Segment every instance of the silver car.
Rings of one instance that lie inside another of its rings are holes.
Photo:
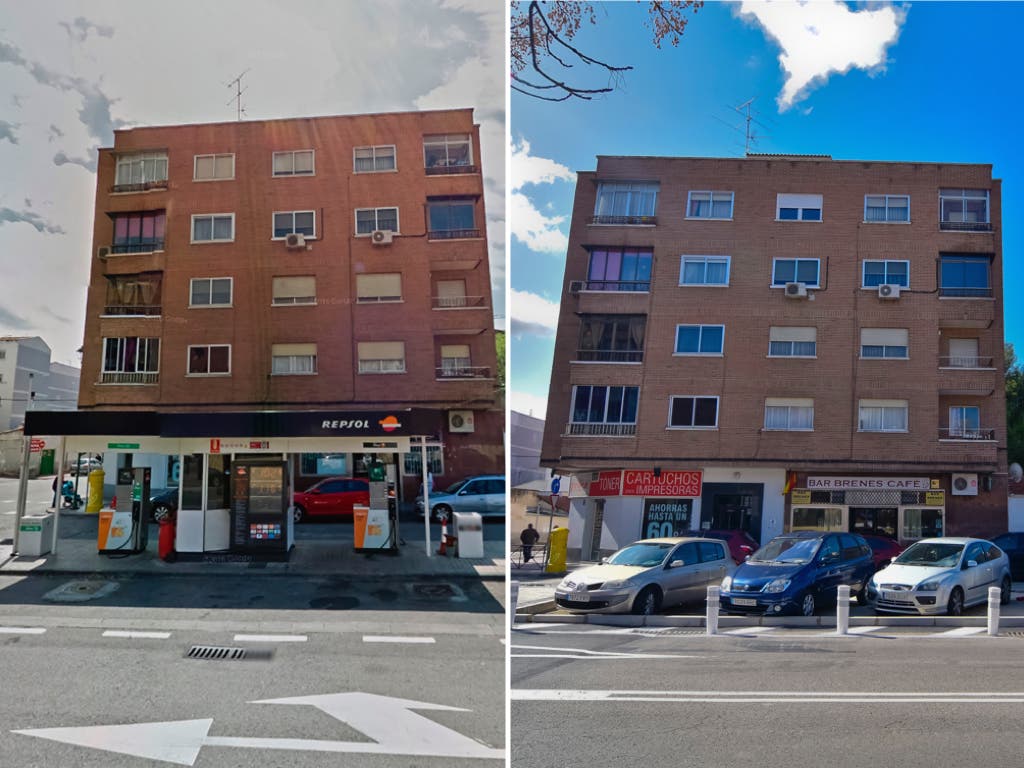
[[[685,603],[696,603],[705,599],[708,585],[717,585],[736,568],[724,541],[714,539],[681,537],[644,539],[630,544],[596,565],[572,572],[555,588],[555,602],[559,606],[575,612],[631,613],[649,615],[669,606]]]
[[[989,587],[1000,587],[1001,603],[1006,605],[1010,600],[1012,583],[1008,556],[990,541],[972,538],[942,537],[921,540],[910,546],[887,567],[875,573],[868,585],[867,596],[869,603],[879,612],[960,615],[964,608],[986,601]]]
[[[504,517],[506,512],[506,481],[503,475],[479,475],[461,479],[446,489],[430,493],[432,519],[438,519],[441,515],[451,521],[454,512],[476,512],[485,517]],[[416,496],[415,503],[418,514],[422,518],[424,514],[423,494]]]

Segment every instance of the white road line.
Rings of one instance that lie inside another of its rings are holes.
[[[233,637],[235,642],[306,642],[309,638],[305,635],[257,635],[237,634]]]
[[[979,634],[987,631],[987,627],[958,627],[944,632],[932,633],[927,637],[964,637]]]
[[[888,629],[888,627],[874,625],[869,626],[858,626],[849,628],[847,633],[857,635],[866,634],[884,629]]]
[[[732,635],[761,634],[772,633],[778,628],[774,626],[752,626],[735,629],[727,630],[718,634]]]
[[[103,637],[125,638],[134,639],[167,639],[171,637],[171,632],[145,631],[132,631],[108,630],[103,633]]]
[[[509,647],[513,650],[537,651],[539,653],[510,653],[510,658],[562,658],[580,660],[639,660],[662,659],[702,658],[696,655],[631,653],[607,651],[606,652],[583,649],[550,647],[546,646],[513,645]]]
[[[44,634],[47,629],[40,627],[0,627],[0,634]]]
[[[520,701],[601,701],[610,702],[721,703],[725,704],[746,703],[918,703],[928,704],[941,703],[975,704],[1006,703],[1024,703],[1024,693],[1018,692],[1011,693],[989,692],[980,693],[950,692],[916,692],[908,693],[878,692],[842,692],[818,693],[796,692],[699,691],[685,692],[566,690],[521,690],[512,688],[509,699]]]
[[[362,636],[363,643],[401,643],[424,644],[433,644],[437,641],[433,637],[413,636]]]

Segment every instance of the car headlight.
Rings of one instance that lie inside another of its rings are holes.
[[[789,587],[792,581],[788,579],[775,579],[767,584],[764,588],[763,591],[767,593],[778,593],[786,591]]]
[[[722,591],[727,591],[731,590],[732,584],[732,576],[726,576],[723,580],[720,587]]]
[[[627,588],[631,585],[628,580],[615,580],[606,582],[602,585],[602,589],[607,590],[611,590]]]
[[[921,591],[930,592],[939,590],[940,581],[936,579],[918,584],[915,591]]]

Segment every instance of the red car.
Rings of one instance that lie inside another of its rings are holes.
[[[863,538],[867,541],[872,550],[874,565],[876,572],[890,564],[905,548],[897,541],[885,536],[862,534]]]
[[[294,519],[297,524],[308,517],[321,516],[341,516],[352,517],[354,505],[369,505],[369,484],[365,478],[330,477],[320,481],[303,492],[294,492]]]
[[[757,550],[761,545],[748,533],[742,529],[722,530],[711,529],[694,532],[693,535],[719,539],[726,542],[733,560],[738,564],[745,562],[746,558]]]

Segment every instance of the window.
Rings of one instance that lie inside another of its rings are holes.
[[[196,278],[190,280],[190,307],[211,306],[230,307],[232,303],[233,278],[227,277],[223,278]]]
[[[301,453],[300,458],[300,475],[305,476],[317,476],[328,477],[348,474],[348,454],[344,453]]]
[[[680,285],[728,286],[729,276],[730,256],[689,256],[685,255],[681,257],[680,278]]]
[[[461,344],[441,345],[441,361],[440,378],[465,378],[473,376],[473,372],[469,345]]]
[[[465,280],[437,280],[436,287],[435,308],[464,308],[470,305],[466,293],[466,287]]]
[[[396,149],[394,145],[384,145],[382,146],[358,147],[354,149],[354,173],[364,173],[396,170]]]
[[[653,255],[650,249],[639,250],[631,249],[595,249],[590,252],[590,259],[586,289],[597,291],[616,291],[649,292],[652,269]]]
[[[701,562],[715,562],[726,559],[725,546],[719,543],[707,541],[702,541],[697,543],[699,548]]]
[[[230,374],[230,363],[231,349],[230,345],[189,345],[188,350],[188,375],[225,375]]]
[[[733,219],[734,192],[689,191],[686,218],[717,219]]]
[[[154,316],[161,314],[161,294],[162,272],[128,275],[107,275],[106,303],[103,314],[129,316],[135,315]]]
[[[631,386],[600,386],[578,385],[573,387],[572,423],[605,424],[636,424],[639,387]]]
[[[421,478],[423,473],[422,446],[410,446],[410,452],[403,454],[403,474],[407,476],[417,476]],[[427,470],[436,477],[444,475],[443,451],[440,446],[433,446],[427,445]]]
[[[281,239],[290,234],[300,234],[307,238],[315,238],[315,213],[311,211],[295,211],[291,212],[273,212],[273,239]]]
[[[805,357],[812,358],[816,356],[816,327],[778,327],[772,326],[770,330],[769,357]]]
[[[865,211],[864,218],[865,222],[909,222],[910,199],[909,195],[865,195]]]
[[[940,365],[961,368],[979,368],[991,366],[993,360],[989,357],[982,359],[979,353],[979,340],[975,338],[949,338],[948,343],[949,357],[940,358]]]
[[[889,358],[908,359],[908,329],[903,329],[861,328],[861,358]]]
[[[471,139],[468,134],[454,134],[450,135],[430,135],[424,137],[424,162],[428,173],[463,172],[472,172],[472,148]]]
[[[903,530],[901,538],[913,540],[924,538],[940,537],[944,534],[943,513],[942,509],[903,509]]]
[[[883,284],[894,284],[909,288],[909,261],[901,260],[896,261],[882,260],[865,260],[863,264],[862,281],[862,288],[873,288]]]
[[[358,345],[358,372],[362,374],[389,373],[406,373],[405,354],[405,342],[362,342]]]
[[[941,189],[939,198],[940,204],[940,229],[945,230],[978,231],[991,231],[989,207],[989,190],[961,189]]]
[[[210,215],[192,215],[192,243],[211,242],[229,242],[234,240],[234,214],[214,214]]]
[[[305,305],[316,304],[316,276],[289,276],[287,277],[273,277],[272,282],[272,305]]]
[[[583,315],[581,323],[577,360],[589,362],[609,362],[632,363],[642,362],[646,322],[646,315]]]
[[[158,251],[164,249],[165,223],[165,215],[163,211],[155,212],[124,214],[117,214],[112,216],[114,227],[114,238],[111,251],[116,254],[135,253],[144,253]]]
[[[980,408],[976,406],[954,406],[949,408],[949,437],[954,438],[968,438],[975,439],[981,437],[980,416]]]
[[[992,297],[992,291],[990,279],[991,257],[962,254],[941,254],[941,296],[967,298]]]
[[[797,282],[802,283],[809,287],[819,287],[819,276],[820,260],[816,258],[799,258],[795,259],[773,259],[773,279],[772,286],[781,287],[788,283]]]
[[[668,428],[717,428],[719,398],[715,396],[671,396],[670,401],[669,421]]]
[[[724,325],[677,325],[676,332],[675,355],[721,355],[723,351],[724,339]]]
[[[633,183],[611,182],[600,182],[598,185],[593,224],[654,224],[659,186],[657,182],[637,182]]]
[[[859,405],[859,431],[866,432],[906,432],[908,428],[908,405],[906,400],[860,400]]]
[[[398,213],[398,207],[392,208],[356,209],[356,235],[369,235],[378,230],[399,232]]]
[[[235,156],[231,154],[210,154],[208,155],[195,155],[194,160],[194,181],[219,180],[233,179],[235,168]]]
[[[104,338],[104,356],[101,383],[122,383],[127,384],[154,383],[158,380],[159,362],[159,338],[146,338],[129,337],[125,338]]]
[[[272,344],[272,375],[302,375],[315,374],[317,370],[317,344],[299,343],[297,344]]]
[[[796,220],[803,221],[820,221],[822,217],[822,195],[795,194],[777,194],[777,220],[786,221]]]
[[[314,175],[314,150],[309,150],[273,152],[273,176]]]
[[[115,191],[135,191],[151,187],[160,186],[165,187],[168,176],[168,159],[166,153],[140,153],[142,154],[124,155],[117,157],[116,170]]]
[[[361,274],[356,276],[357,303],[383,302],[396,302],[402,300],[402,284],[401,273],[384,273],[380,274]]]
[[[436,197],[428,199],[429,237],[433,239],[452,239],[480,237],[480,231],[475,228],[475,198],[445,197]]]
[[[766,398],[764,430],[795,431],[813,431],[814,411],[814,399],[774,398]]]

